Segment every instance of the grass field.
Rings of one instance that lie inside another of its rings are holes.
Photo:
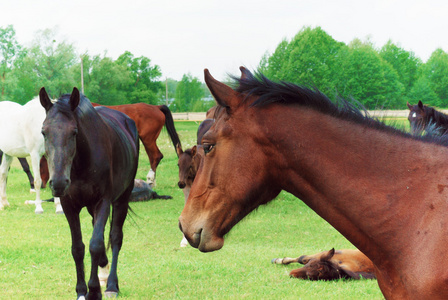
[[[131,203],[134,213],[127,219],[124,229],[124,243],[119,259],[118,272],[120,287],[120,298],[125,299],[383,299],[376,280],[343,280],[331,282],[313,282],[289,278],[288,273],[299,265],[280,266],[271,264],[271,258],[288,256],[293,257],[331,249],[354,248],[345,238],[294,196],[284,192],[268,205],[260,208],[235,227],[227,237],[223,250],[210,253],[202,253],[191,247],[179,248],[182,235],[178,228],[178,218],[183,208],[184,198],[182,191],[177,186],[178,177],[177,157],[166,132],[162,131],[158,144],[165,157],[157,169],[157,193],[173,195],[173,200],[157,200],[141,203]],[[71,246],[69,228],[64,216],[54,214],[53,203],[44,203],[44,215],[34,215],[34,206],[24,205],[25,200],[33,199],[35,195],[30,193],[26,176],[15,159],[8,180],[7,194],[11,206],[0,213],[0,299],[74,299],[76,279],[74,263],[70,251]],[[194,122],[175,122],[176,127],[184,147],[191,147],[196,139],[195,134],[199,124]],[[84,242],[87,246],[91,235],[91,218],[84,209],[82,216]],[[141,151],[137,178],[144,179],[150,167],[145,153]],[[90,269],[90,256],[85,256],[86,275]],[[48,187],[42,194],[42,199],[51,198]]]

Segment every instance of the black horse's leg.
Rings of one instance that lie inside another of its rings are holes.
[[[89,291],[87,299],[101,299],[102,296],[100,284],[98,276],[98,266],[106,266],[108,262],[104,240],[104,229],[110,214],[110,200],[102,200],[97,207],[94,220],[94,226],[91,240],[90,241],[91,266],[91,270],[90,279],[88,284],[89,288]]]
[[[112,250],[112,261],[111,265],[110,274],[107,283],[107,288],[105,293],[109,296],[114,296],[118,295],[119,289],[117,273],[117,268],[118,258],[119,252],[122,246],[123,236],[123,225],[127,215],[128,209],[128,203],[130,195],[131,189],[123,194],[120,199],[113,203],[112,220],[110,234],[110,239]]]
[[[27,158],[18,158],[23,170],[27,175],[29,179],[31,188],[33,191],[35,187],[34,184],[34,178],[30,170],[29,164],[28,163],[26,159]]]
[[[85,246],[82,240],[82,234],[81,230],[79,214],[80,210],[73,210],[73,208],[63,205],[64,212],[70,227],[71,234],[72,240],[72,255],[74,259],[76,267],[77,277],[77,283],[76,287],[77,297],[78,298],[87,294],[87,286],[85,281],[84,266],[83,260],[85,253]]]

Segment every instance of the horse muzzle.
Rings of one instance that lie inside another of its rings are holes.
[[[184,181],[180,181],[178,182],[178,186],[180,189],[184,189],[186,187],[186,183]]]
[[[49,185],[52,191],[52,195],[55,197],[60,197],[65,196],[65,194],[71,182],[70,179],[63,177],[55,179],[51,179],[50,178]]]

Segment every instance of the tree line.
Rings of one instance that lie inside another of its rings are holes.
[[[285,81],[317,88],[331,98],[354,98],[369,109],[405,109],[407,101],[413,104],[421,100],[426,104],[439,107],[448,107],[448,54],[441,49],[436,49],[425,63],[412,52],[404,49],[390,41],[378,49],[369,40],[363,41],[356,39],[347,44],[335,40],[321,28],[303,27],[291,40],[283,39],[272,53],[267,53],[261,58],[258,70],[269,78],[276,81]],[[144,56],[138,57],[127,51],[114,60],[106,55],[78,54],[74,46],[66,41],[56,41],[56,31],[49,29],[38,31],[29,47],[25,47],[17,42],[13,25],[0,28],[0,101],[7,100],[24,104],[37,95],[40,87],[44,86],[52,97],[56,98],[65,93],[70,92],[73,86],[81,87],[81,71],[84,94],[92,101],[107,105],[143,102],[150,104],[168,104],[172,111],[205,111],[215,103],[203,82],[189,74],[184,74],[180,81],[168,78],[163,79],[161,67],[152,64],[150,59]]]
[[[63,41],[56,41],[56,31],[49,29],[38,31],[29,47],[25,47],[17,42],[13,25],[0,28],[0,101],[6,100],[24,104],[38,95],[39,90],[43,85],[52,98],[57,98],[63,94],[71,92],[74,86],[83,89],[84,93],[90,100],[105,105],[113,105],[142,102],[155,105],[162,104],[168,104],[173,111],[205,111],[214,104],[206,87],[200,80],[188,74],[184,74],[181,81],[170,79],[163,80],[161,68],[157,65],[153,65],[150,59],[144,56],[136,57],[128,50],[115,60],[105,55],[91,55],[87,53],[78,55],[73,44]]]
[[[448,107],[448,54],[441,49],[436,49],[425,63],[412,52],[404,49],[390,41],[378,50],[369,40],[363,41],[355,39],[347,45],[334,39],[319,27],[314,28],[304,27],[290,40],[284,39],[277,47],[273,53],[266,53],[260,61],[259,70],[270,79],[285,81],[317,88],[331,98],[342,97],[347,99],[354,98],[369,109],[406,109],[406,101],[414,104],[420,100],[426,104],[439,107]]]

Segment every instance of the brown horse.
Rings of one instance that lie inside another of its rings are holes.
[[[349,249],[337,250],[332,249],[312,255],[303,255],[297,258],[292,258],[286,257],[282,259],[278,258],[272,260],[272,263],[287,265],[291,263],[299,263],[304,265],[304,267],[290,271],[290,276],[297,278],[315,280],[335,280],[343,278],[359,279],[363,278],[370,279],[375,279],[373,263],[361,251]]]
[[[413,105],[406,103],[410,111],[408,117],[412,133],[418,135],[422,133],[430,125],[432,125],[437,133],[442,135],[448,133],[448,115],[438,111],[432,107],[423,104],[420,100],[417,105]]]
[[[380,289],[387,299],[448,299],[448,253],[445,249],[448,244],[448,222],[446,217],[448,209],[448,147],[441,137],[416,137],[370,118],[352,104],[343,100],[337,106],[320,92],[287,83],[274,83],[260,74],[254,75],[242,67],[243,76],[238,80],[236,90],[216,80],[205,69],[205,81],[219,106],[214,124],[202,139],[205,156],[198,171],[187,202],[180,216],[179,225],[191,245],[204,252],[217,250],[223,247],[225,235],[242,219],[259,206],[273,200],[283,189],[299,198],[340,232],[373,262]]]
[[[185,201],[187,200],[192,185],[203,156],[203,150],[201,146],[201,140],[203,136],[209,129],[214,123],[214,119],[206,119],[198,126],[197,137],[197,145],[183,151],[181,145],[177,145],[176,149],[178,157],[179,178],[178,185],[183,191],[185,197]],[[181,247],[186,247],[188,244],[188,242],[184,236],[180,244]],[[211,110],[209,110],[208,115]]]
[[[136,124],[140,140],[144,146],[150,162],[151,168],[147,175],[147,181],[151,186],[155,186],[155,173],[158,165],[163,157],[163,155],[157,146],[156,141],[164,125],[165,126],[172,141],[175,150],[180,141],[175,128],[173,118],[171,112],[167,106],[163,105],[156,106],[143,103],[137,103],[131,104],[109,106],[104,106],[121,112],[122,112],[129,116]],[[100,104],[92,103],[93,106],[100,106]]]

